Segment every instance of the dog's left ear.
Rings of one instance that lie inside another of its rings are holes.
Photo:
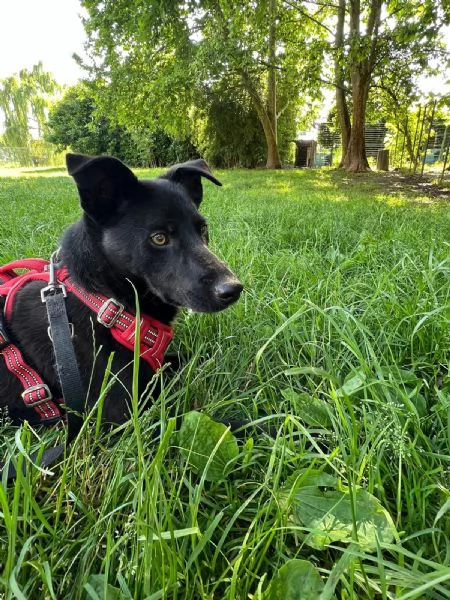
[[[67,153],[66,158],[68,172],[74,179],[78,188],[82,208],[90,217],[99,222],[107,219],[116,213],[127,194],[137,185],[137,178],[127,166],[118,159],[110,156],[89,156]]]
[[[222,186],[221,182],[213,176],[207,163],[202,159],[197,159],[173,166],[168,172],[160,177],[180,183],[184,187],[195,204],[199,206],[202,200],[203,194],[203,190],[201,178],[204,177],[218,186]]]

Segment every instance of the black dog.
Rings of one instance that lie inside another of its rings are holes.
[[[89,293],[100,293],[128,311],[134,310],[136,289],[141,312],[166,325],[172,323],[180,307],[187,307],[199,312],[214,312],[222,310],[238,299],[243,286],[224,263],[207,248],[208,236],[206,220],[197,212],[203,196],[201,177],[221,186],[202,159],[173,166],[165,175],[153,180],[139,180],[119,159],[67,154],[67,166],[77,185],[83,211],[81,219],[69,228],[62,239],[58,260],[65,267],[72,282]],[[109,355],[114,351],[113,372],[119,374],[117,383],[113,385],[106,398],[103,415],[107,422],[122,422],[129,417],[129,395],[132,379],[132,351],[117,342],[88,306],[73,293],[69,293],[66,300],[68,317],[74,328],[73,342],[82,379],[88,393],[88,406],[93,405],[98,398]],[[54,398],[61,398],[61,390],[54,363],[52,343],[48,335],[46,309],[40,298],[40,291],[46,284],[41,281],[30,281],[16,294],[11,318],[6,323],[8,335],[22,352],[26,362],[42,376]],[[35,409],[26,407],[21,397],[23,390],[19,381],[0,359],[0,407],[6,406],[13,421],[39,422]],[[154,368],[141,359],[139,386],[142,393],[154,374]],[[102,347],[94,361],[95,349]]]

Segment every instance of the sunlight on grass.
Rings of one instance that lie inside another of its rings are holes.
[[[43,177],[68,176],[67,172],[64,166],[59,167],[31,167],[9,168],[0,168],[0,177],[22,177],[26,178],[31,177]]]

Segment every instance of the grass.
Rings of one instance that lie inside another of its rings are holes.
[[[326,171],[220,172],[224,189],[207,184],[203,212],[209,220],[213,249],[229,263],[245,284],[244,296],[234,307],[218,315],[181,314],[172,347],[184,357],[184,368],[172,379],[163,376],[163,392],[150,411],[139,416],[135,396],[133,416],[118,435],[105,436],[89,426],[53,476],[33,470],[10,487],[0,488],[0,593],[6,598],[266,599],[321,598],[363,599],[450,598],[450,236],[449,203],[432,201],[406,190],[387,188],[371,175],[349,177]],[[59,172],[40,172],[0,179],[2,262],[21,256],[50,256],[62,229],[80,215],[73,183]],[[196,429],[177,434],[167,412],[183,413],[196,410],[215,418],[247,417],[279,428],[275,439],[256,431],[239,442],[205,418]],[[53,443],[61,432],[16,430],[4,422],[0,452],[24,459],[18,449]],[[319,578],[320,593],[300,588],[292,559],[303,559]],[[155,442],[154,427],[162,422],[162,433]]]

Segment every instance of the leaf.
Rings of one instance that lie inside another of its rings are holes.
[[[119,588],[117,588],[108,583],[105,585],[106,579],[104,574],[91,574],[86,585],[84,587],[91,599],[98,600],[125,600],[126,597]]]
[[[309,560],[292,559],[279,569],[271,583],[268,593],[265,597],[269,600],[317,600],[324,587],[322,580],[318,571]]]
[[[448,512],[450,512],[450,497],[439,510],[435,518],[434,522],[434,526],[436,526],[437,522]]]
[[[281,391],[283,397],[291,403],[295,411],[296,415],[309,425],[317,427],[317,426],[325,428],[331,426],[331,420],[328,408],[326,402],[310,395],[306,393],[299,393],[291,388],[287,388]]]
[[[343,386],[335,392],[340,396],[350,396],[364,387],[367,377],[363,370],[359,370],[357,371],[352,371],[350,375],[345,378]]]
[[[334,489],[338,487],[339,482],[336,476],[330,474],[318,469],[307,469],[293,474],[288,478],[286,488],[292,482],[291,490],[294,490],[299,487],[307,487],[312,486],[329,488],[330,487]]]
[[[192,527],[190,528],[177,529],[172,531],[165,531],[157,534],[155,533],[151,534],[150,536],[153,541],[166,540],[170,540],[195,535],[199,535],[200,531],[198,527]],[[146,541],[150,537],[146,535],[142,535],[137,538],[139,542],[140,541]]]
[[[304,541],[312,547],[320,550],[337,541],[348,543],[357,542],[362,550],[370,552],[376,550],[379,542],[389,543],[393,540],[395,533],[395,528],[389,513],[384,509],[376,498],[368,492],[360,488],[354,489],[351,495],[350,491],[335,489],[320,489],[324,484],[328,487],[337,487],[338,482],[335,478],[334,486],[330,477],[326,481],[322,472],[317,474],[313,471],[297,478],[294,489],[287,491],[285,487],[281,501],[290,512],[292,520],[295,524],[310,530]],[[352,505],[352,495],[354,503],[356,531],[354,535]]]
[[[323,369],[318,367],[307,366],[305,367],[293,367],[285,370],[284,373],[286,375],[296,376],[297,375],[307,375],[314,376],[318,377],[322,379],[334,381],[334,376],[330,374],[330,373]]]
[[[214,422],[210,417],[202,413],[193,411],[185,415],[179,434],[179,440],[181,453],[190,465],[204,475],[205,479],[211,481],[219,481],[225,479],[239,454],[239,449],[236,439],[223,424]]]
[[[380,367],[377,373],[379,378],[389,380],[393,379],[397,382],[406,384],[410,386],[414,386],[417,384],[422,383],[422,380],[416,376],[415,372],[408,370],[399,368],[396,364],[386,367]]]
[[[428,412],[427,407],[427,403],[425,397],[421,393],[414,390],[411,391],[410,399],[417,411],[419,417],[422,418],[427,416]]]

